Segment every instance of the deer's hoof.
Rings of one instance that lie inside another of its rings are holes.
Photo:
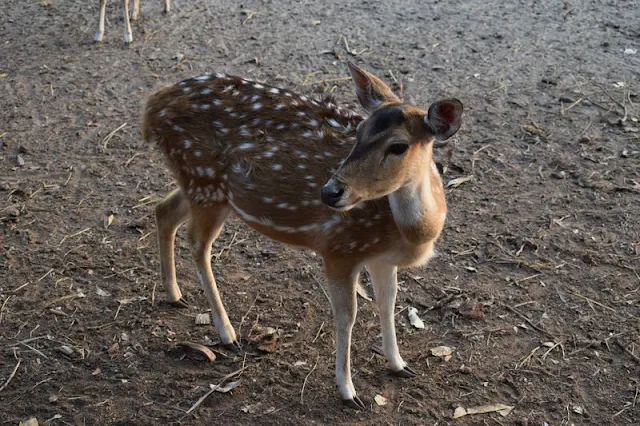
[[[392,371],[392,374],[397,377],[406,378],[410,378],[415,377],[419,374],[418,373],[406,365],[402,370],[394,371]]]
[[[170,302],[171,306],[177,308],[182,309],[186,309],[190,308],[190,305],[182,298],[180,298],[180,299],[176,301]]]
[[[349,408],[357,410],[365,411],[366,407],[364,403],[356,396],[355,396],[351,399],[343,399],[342,401],[343,405]]]

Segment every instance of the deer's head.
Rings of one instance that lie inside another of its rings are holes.
[[[390,88],[378,78],[352,64],[348,64],[359,102],[370,115],[357,127],[356,140],[353,149],[337,171],[322,188],[321,195],[322,201],[333,209],[347,211],[361,202],[383,197],[406,185],[421,181],[425,173],[429,173],[433,143],[441,144],[456,133],[460,127],[463,108],[462,104],[458,99],[443,100],[432,104],[427,111],[404,103],[394,95]]]

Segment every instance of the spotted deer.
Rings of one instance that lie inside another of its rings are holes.
[[[330,301],[336,325],[336,378],[342,401],[356,410],[366,407],[356,395],[350,372],[350,346],[357,305],[356,286],[361,268],[366,267],[373,284],[381,322],[383,351],[392,372],[401,377],[416,376],[399,354],[394,323],[394,312],[397,289],[397,268],[421,265],[433,256],[435,243],[443,228],[447,211],[441,178],[432,157],[434,143],[443,143],[458,131],[464,106],[456,99],[437,101],[426,111],[402,102],[381,80],[349,62],[348,68],[360,103],[369,114],[367,118],[336,105],[331,99],[314,99],[288,90],[221,73],[207,74],[161,89],[149,97],[143,115],[142,128],[145,140],[159,145],[179,186],[156,207],[156,215],[162,280],[170,301],[177,306],[185,306],[175,275],[174,240],[179,225],[188,221],[187,235],[200,280],[211,309],[213,322],[224,344],[237,344],[237,337],[224,308],[211,267],[211,247],[232,212],[252,228],[274,240],[315,251],[323,257]]]
[[[136,21],[139,16],[139,0],[134,0],[132,13],[130,18],[129,12],[129,0],[122,0],[124,12],[125,31],[124,32],[124,42],[128,44],[132,43],[133,39],[130,19],[132,20]],[[100,12],[98,29],[94,37],[94,42],[100,42],[103,40],[105,24],[106,7],[109,0],[100,0]],[[170,12],[170,4],[171,0],[164,0],[165,4],[164,9],[165,14]]]

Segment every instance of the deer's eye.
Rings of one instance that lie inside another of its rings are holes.
[[[403,143],[397,143],[389,146],[387,150],[387,154],[400,155],[404,154],[408,149],[410,145]]]

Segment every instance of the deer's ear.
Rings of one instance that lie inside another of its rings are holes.
[[[379,79],[350,62],[347,62],[348,67],[355,85],[356,93],[360,103],[366,111],[370,113],[376,110],[382,104],[386,102],[400,102],[400,100],[396,97],[388,86]]]
[[[431,105],[427,114],[424,118],[425,125],[428,132],[431,135],[438,141],[445,141],[455,134],[459,129],[461,125],[463,109],[463,105],[458,99],[450,99],[437,102]]]

